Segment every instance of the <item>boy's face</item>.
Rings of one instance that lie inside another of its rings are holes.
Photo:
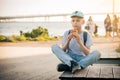
[[[74,29],[80,29],[81,27],[84,23],[84,19],[82,18],[76,17],[72,17],[71,19],[71,23]]]

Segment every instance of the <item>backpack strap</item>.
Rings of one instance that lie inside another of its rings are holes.
[[[71,30],[69,30],[68,35],[70,34]]]
[[[84,30],[83,35],[84,44],[86,47],[87,36],[87,32],[85,31]],[[69,35],[71,30],[69,30],[68,35]]]
[[[83,33],[84,44],[86,47],[87,36],[87,32],[85,30]]]

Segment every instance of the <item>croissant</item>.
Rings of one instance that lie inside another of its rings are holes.
[[[71,33],[75,32],[79,32],[78,31],[77,29],[73,29],[72,28]]]

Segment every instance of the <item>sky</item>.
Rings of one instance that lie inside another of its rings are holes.
[[[47,14],[57,14],[66,13],[70,13],[77,10],[82,11],[84,13],[99,13],[108,12],[106,13],[112,12],[112,8],[113,0],[0,0],[0,16],[13,16],[30,15]],[[120,12],[120,0],[114,0],[115,2],[115,11]]]
[[[113,12],[113,1],[114,1],[115,7],[114,5],[115,11],[115,12],[119,12],[119,17],[120,15],[120,0],[5,0],[0,0],[0,17],[13,16],[22,16],[39,15],[60,14],[70,14],[75,11],[78,10],[76,11],[81,11],[85,14],[92,13],[106,13],[105,15],[92,15],[93,21],[104,21],[105,18],[107,13],[111,13]],[[64,19],[60,17],[59,19],[55,17],[53,17],[49,19],[51,20],[49,21],[54,21],[61,20],[61,21]],[[29,17],[28,19],[21,19],[21,20],[19,19],[17,20],[16,18],[16,21],[23,21],[23,20],[26,21],[29,19],[30,21]],[[90,15],[85,15],[85,20],[87,21]],[[43,19],[39,19],[39,18],[35,20],[34,21],[40,21]],[[69,21],[70,19],[70,17],[66,19]],[[113,16],[112,14],[109,16]],[[43,20],[44,22],[44,17]],[[31,19],[33,20],[33,18]]]

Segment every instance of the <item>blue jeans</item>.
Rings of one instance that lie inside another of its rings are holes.
[[[52,46],[52,50],[53,52],[57,57],[58,58],[64,63],[68,65],[70,68],[71,66],[71,62],[69,61],[73,60],[77,62],[82,68],[84,68],[96,62],[100,59],[100,53],[98,51],[94,51],[90,53],[90,54],[86,56],[80,55],[69,53],[67,53],[60,48],[57,44],[56,44]]]

